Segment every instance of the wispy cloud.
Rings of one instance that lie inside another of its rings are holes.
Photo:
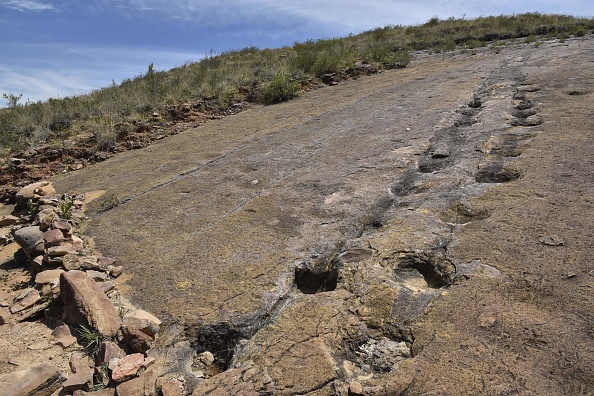
[[[166,2],[161,0],[97,0],[101,7],[106,10],[124,6],[129,12],[128,17],[136,17],[139,10],[152,11],[156,17],[182,20],[201,25],[217,27],[230,26],[265,26],[274,21],[279,26],[289,20],[295,20],[305,24],[312,24],[323,30],[330,26],[340,34],[349,29],[354,32],[391,24],[401,24],[405,25],[422,23],[437,15],[444,18],[461,16],[474,17],[485,15],[509,14],[536,11],[551,13],[573,13],[589,15],[594,8],[591,0],[574,0],[569,7],[567,0],[526,0],[520,2],[516,0],[502,0],[495,2],[472,2],[456,0],[427,0],[420,2],[405,0],[328,0],[322,2],[315,0],[244,0],[240,2],[224,0],[170,0]]]
[[[181,65],[190,60],[197,60],[205,55],[183,51],[177,51],[157,48],[153,49],[143,48],[118,48],[94,46],[76,47],[69,45],[37,46],[29,43],[28,52],[43,54],[43,63],[24,57],[9,59],[0,59],[0,93],[23,94],[23,101],[29,100],[33,102],[50,98],[58,98],[82,94],[110,85],[112,81],[118,83],[127,78],[133,78],[146,70],[148,64],[153,63],[158,70],[166,70]],[[21,44],[22,48],[28,44]]]
[[[3,7],[23,12],[26,11],[32,11],[36,12],[47,11],[59,11],[53,4],[49,3],[40,2],[35,0],[0,0],[0,6]]]

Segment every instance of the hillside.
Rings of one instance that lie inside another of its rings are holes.
[[[98,197],[86,206],[85,239],[125,269],[117,281],[119,292],[137,306],[158,316],[164,322],[149,356],[157,359],[153,366],[118,388],[118,395],[130,384],[151,394],[165,380],[178,383],[183,395],[228,395],[589,395],[594,387],[593,304],[594,269],[592,265],[594,137],[592,98],[594,90],[594,36],[585,33],[582,37],[524,39],[497,46],[441,52],[415,52],[405,68],[396,68],[302,93],[292,100],[271,106],[252,103],[245,111],[172,134],[138,150],[128,150],[96,164],[56,175],[51,180],[57,191]],[[18,327],[0,326],[0,353]],[[454,21],[429,21],[426,27],[447,26]],[[4,369],[16,357],[3,353]]]

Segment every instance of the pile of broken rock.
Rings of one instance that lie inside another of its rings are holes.
[[[15,326],[39,318],[52,327],[53,345],[59,345],[69,357],[69,373],[48,362],[22,367],[15,371],[0,370],[0,386],[4,395],[100,395],[139,395],[133,380],[156,361],[150,354],[161,324],[160,320],[148,312],[136,308],[120,296],[115,287],[115,279],[123,272],[123,268],[115,265],[115,259],[100,256],[77,235],[76,228],[82,218],[82,197],[56,197],[54,187],[48,182],[38,182],[25,187],[16,194],[16,205],[12,215],[0,219],[0,245],[17,244],[21,247],[14,255],[14,262],[29,265],[31,280],[20,285],[10,292],[0,294],[0,326]],[[80,352],[84,347],[86,356]]]

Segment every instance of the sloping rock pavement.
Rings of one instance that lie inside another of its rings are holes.
[[[166,388],[195,395],[262,394],[295,395],[329,395],[588,394],[593,387],[591,238],[593,234],[591,177],[594,148],[591,102],[593,87],[593,37],[539,45],[511,45],[498,52],[488,50],[443,56],[419,56],[411,67],[309,93],[291,103],[252,110],[169,138],[144,150],[124,153],[103,163],[53,180],[58,191],[107,191],[103,206],[98,199],[86,230],[103,253],[117,258],[129,274],[123,293],[137,305],[159,316],[167,324],[153,350],[165,360],[118,389],[118,393],[149,392],[159,377]],[[116,196],[119,206],[110,205]]]

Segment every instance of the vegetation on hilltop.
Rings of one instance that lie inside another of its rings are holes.
[[[210,114],[220,114],[242,102],[271,104],[290,99],[322,78],[333,73],[338,78],[346,78],[371,70],[406,67],[410,60],[410,50],[427,50],[438,52],[460,48],[473,48],[492,43],[499,48],[509,41],[525,37],[527,42],[534,41],[536,36],[562,39],[591,33],[594,28],[594,19],[580,18],[564,15],[544,15],[537,12],[510,16],[484,17],[469,20],[452,18],[444,20],[434,17],[424,24],[416,26],[387,26],[342,38],[310,40],[279,49],[261,49],[252,47],[210,55],[200,61],[189,63],[166,72],[154,71],[152,63],[144,74],[84,95],[33,103],[19,103],[22,96],[12,93],[2,94],[10,107],[0,110],[0,151],[6,154],[43,144],[52,144],[58,148],[68,136],[85,132],[91,135],[97,150],[109,151],[133,129],[146,127],[145,122],[156,112],[162,113],[167,121],[175,121],[178,113],[166,111],[181,103],[188,103],[194,110]]]

